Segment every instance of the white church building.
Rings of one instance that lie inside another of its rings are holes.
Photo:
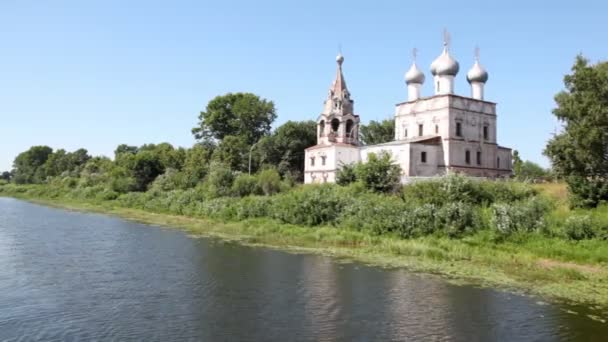
[[[512,172],[512,157],[510,148],[499,146],[497,142],[496,103],[484,100],[484,86],[488,79],[488,72],[480,65],[478,57],[466,76],[472,90],[470,97],[454,94],[454,81],[459,71],[459,64],[449,53],[448,44],[444,43],[443,53],[429,66],[433,77],[434,95],[425,97],[421,95],[421,88],[425,80],[425,75],[418,67],[415,60],[405,75],[408,93],[408,100],[396,105],[394,118],[395,126],[394,142],[363,146],[359,140],[360,117],[354,113],[354,102],[344,80],[342,69],[344,58],[340,53],[336,58],[337,66],[336,78],[331,86],[322,112],[317,120],[317,144],[305,149],[305,183],[316,183],[335,182],[337,172],[343,165],[366,161],[369,153],[388,152],[402,170],[402,182],[406,183],[417,177],[431,177],[454,173],[461,173],[469,176],[493,178],[508,177]]]

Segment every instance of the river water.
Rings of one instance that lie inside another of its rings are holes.
[[[453,285],[438,277],[340,262],[324,256],[291,254],[268,249],[245,247],[212,239],[194,239],[178,231],[140,224],[102,215],[73,212],[44,207],[13,199],[0,198],[0,341],[86,341],[90,340],[145,341],[399,341],[407,340],[458,341],[599,341],[608,339],[608,324],[587,317],[602,313],[591,308],[544,303],[537,298],[469,286]]]

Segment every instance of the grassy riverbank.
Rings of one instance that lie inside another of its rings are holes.
[[[406,267],[411,270],[436,273],[451,278],[482,285],[504,287],[533,293],[553,298],[608,307],[608,242],[598,238],[573,240],[558,236],[559,224],[568,218],[582,213],[570,211],[560,200],[564,186],[546,186],[540,189],[541,196],[553,202],[552,208],[545,216],[546,226],[540,231],[513,232],[507,236],[490,229],[482,229],[460,234],[414,234],[407,238],[395,232],[383,232],[367,227],[357,229],[347,228],[347,223],[333,224],[329,220],[306,224],[289,224],[289,218],[279,216],[271,217],[239,214],[241,209],[256,210],[256,205],[268,205],[268,197],[262,196],[258,199],[222,199],[210,204],[212,209],[193,211],[172,209],[172,203],[154,203],[153,197],[140,198],[146,194],[128,195],[124,198],[104,199],[97,197],[77,196],[72,192],[54,192],[46,185],[25,186],[5,185],[0,187],[0,196],[16,197],[51,206],[110,214],[141,222],[179,228],[195,236],[211,236],[251,245],[261,245],[284,249],[326,254],[386,267]],[[491,225],[487,207],[479,207],[475,225]],[[598,220],[608,215],[608,211],[602,208],[584,213]],[[385,204],[376,202],[373,206],[376,212]],[[298,193],[295,199],[306,202]],[[287,202],[286,207],[292,209],[293,203]],[[137,196],[142,203],[128,197]],[[220,213],[228,209],[231,214]],[[240,208],[238,201],[245,201]]]

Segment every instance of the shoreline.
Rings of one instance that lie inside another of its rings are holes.
[[[299,253],[321,254],[344,260],[360,262],[369,265],[387,268],[403,268],[413,272],[434,274],[454,283],[493,288],[521,294],[531,294],[555,302],[590,305],[595,307],[608,308],[608,269],[602,264],[582,264],[541,257],[512,243],[498,244],[485,244],[477,238],[452,239],[432,236],[412,239],[401,239],[393,236],[375,235],[366,232],[345,230],[327,226],[314,228],[280,223],[270,219],[251,219],[227,222],[202,218],[151,212],[146,210],[121,207],[110,201],[79,201],[63,198],[36,198],[14,194],[7,197],[56,208],[109,215],[146,224],[181,230],[193,237],[210,237],[250,246],[270,248]]]

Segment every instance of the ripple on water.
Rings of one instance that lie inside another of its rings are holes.
[[[0,341],[68,341],[103,340],[131,341],[206,340],[271,341],[304,340],[326,341],[417,340],[455,341],[536,340],[603,340],[608,332],[601,309],[545,303],[536,298],[448,283],[438,277],[364,266],[356,263],[337,263],[329,257],[291,254],[191,238],[176,231],[150,227],[105,216],[62,211],[14,200],[0,199]]]

